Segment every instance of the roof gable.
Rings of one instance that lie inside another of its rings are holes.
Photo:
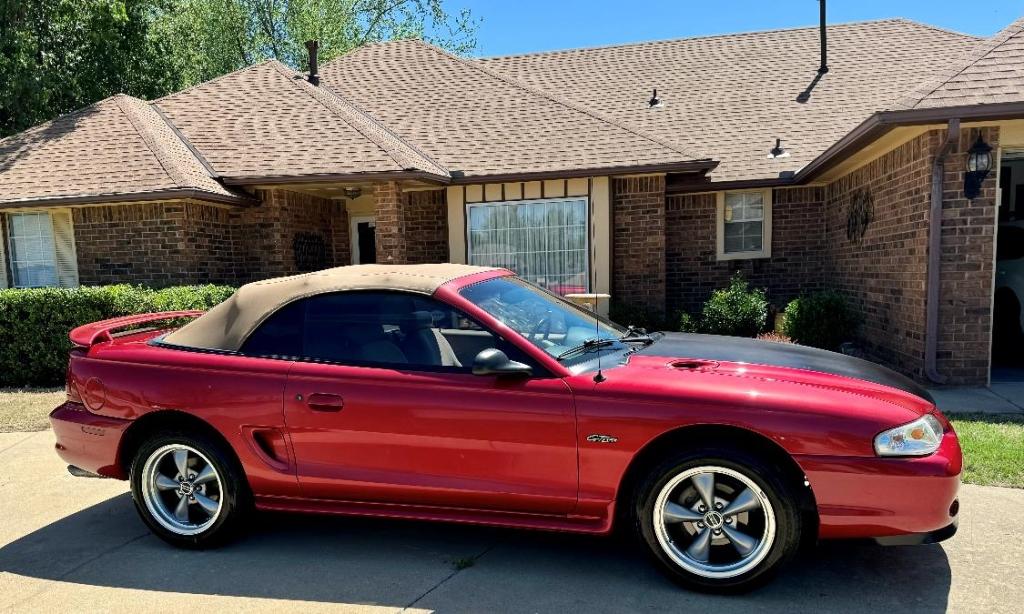
[[[885,108],[927,76],[948,67],[951,57],[958,57],[978,39],[905,20],[891,20],[831,25],[828,30],[830,72],[816,80],[819,57],[818,27],[745,33],[481,59],[480,64],[539,88],[558,92],[565,98],[656,134],[668,136],[686,147],[699,147],[722,164],[709,175],[716,181],[771,179],[791,176],[874,112]],[[767,154],[779,137],[790,156],[772,159]],[[649,110],[646,102],[655,87],[665,107]],[[800,93],[808,91],[807,102],[797,101]]]
[[[176,135],[173,130],[150,105],[141,100],[124,95],[116,95],[78,111],[63,116],[0,141],[0,204],[57,203],[87,197],[103,200],[127,200],[167,195],[237,201],[245,198],[225,188],[212,177],[199,159]]]
[[[968,49],[962,58],[948,69],[923,83],[894,105],[895,109],[934,108],[940,107],[1018,102],[1024,100],[1024,16],[991,38],[980,41]]]
[[[320,72],[322,81],[365,108],[371,108],[375,117],[421,149],[428,152],[456,176],[464,177],[576,171],[582,168],[622,169],[645,166],[682,164],[708,158],[695,147],[685,148],[578,104],[520,82],[473,61],[458,58],[420,41],[407,40],[367,45],[324,65]]]
[[[155,103],[205,157],[218,175],[230,180],[349,175],[416,172],[446,181],[448,176],[445,170],[345,99],[326,88],[314,87],[300,75],[271,59],[160,99]]]

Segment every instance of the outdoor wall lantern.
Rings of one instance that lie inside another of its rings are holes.
[[[992,147],[985,142],[979,132],[977,139],[968,152],[967,163],[967,170],[964,181],[964,193],[966,198],[972,200],[980,194],[982,184],[992,167]]]

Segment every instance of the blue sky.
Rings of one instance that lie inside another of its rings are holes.
[[[817,0],[720,0],[709,2],[698,0],[446,0],[445,5],[451,12],[465,6],[484,21],[480,24],[477,55],[487,56],[713,34],[816,25],[818,18]],[[834,23],[897,17],[903,17],[975,35],[991,35],[1024,14],[1024,2],[1013,0],[832,0],[828,5],[829,21]]]

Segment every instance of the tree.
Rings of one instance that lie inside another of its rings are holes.
[[[325,62],[364,43],[389,39],[421,37],[458,54],[475,49],[477,22],[467,9],[451,14],[444,9],[442,0],[0,0],[0,137],[17,132],[54,117],[81,108],[118,92],[150,100],[271,57],[299,69],[306,69],[305,40],[318,39],[320,58]]]
[[[173,70],[168,45],[152,35],[152,22],[164,9],[162,0],[0,0],[0,136],[19,131],[41,122],[88,105],[114,93],[121,92],[140,97],[159,96],[180,83]]]
[[[466,53],[476,47],[476,21],[467,9],[451,15],[444,9],[443,0],[185,0],[175,3],[157,22],[162,38],[172,42],[176,70],[182,77],[185,85],[200,82],[271,57],[299,69],[306,69],[307,55],[303,42],[314,39],[319,41],[319,57],[323,63],[365,43],[383,40],[420,37],[456,53]]]

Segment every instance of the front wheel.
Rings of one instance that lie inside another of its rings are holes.
[[[130,476],[133,499],[140,516],[155,534],[173,545],[189,548],[203,548],[221,544],[237,529],[248,509],[248,488],[244,477],[231,456],[217,443],[202,436],[183,434],[166,434],[153,437],[142,444],[134,459]]]
[[[738,450],[709,449],[674,456],[655,468],[637,492],[634,502],[634,521],[640,537],[662,569],[673,579],[689,588],[715,592],[737,592],[749,590],[768,580],[796,551],[800,543],[801,519],[795,497],[775,466]]]

